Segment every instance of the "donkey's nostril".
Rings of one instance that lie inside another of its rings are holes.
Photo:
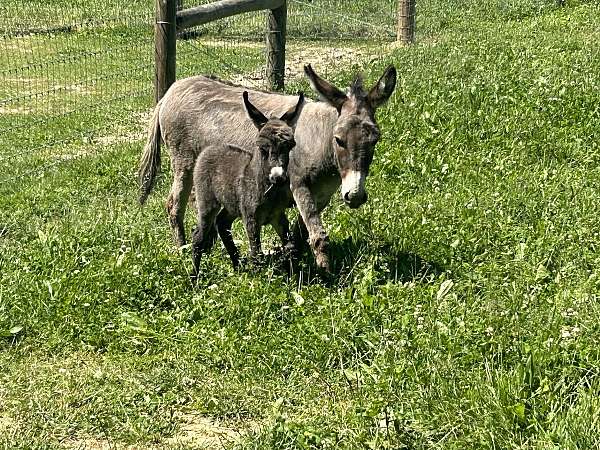
[[[360,194],[351,195],[349,191],[343,194],[343,200],[350,208],[354,209],[359,207],[367,201],[367,194],[368,193],[364,192]]]

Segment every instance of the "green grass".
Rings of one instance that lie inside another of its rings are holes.
[[[35,115],[2,115],[0,126],[26,125],[27,134],[2,136],[0,151],[0,291],[0,448],[84,447],[100,443],[141,448],[218,448],[219,440],[196,428],[195,441],[186,432],[191,416],[240,431],[239,439],[222,438],[230,448],[591,449],[600,446],[600,302],[600,234],[598,196],[600,189],[600,104],[599,5],[574,1],[565,10],[526,0],[501,3],[484,11],[475,2],[422,3],[432,27],[421,30],[422,43],[397,49],[384,59],[360,63],[371,83],[390,62],[400,71],[396,93],[377,116],[383,132],[368,182],[369,202],[359,210],[349,210],[335,197],[324,216],[332,240],[335,274],[329,281],[316,276],[311,256],[291,277],[272,264],[257,272],[234,273],[219,245],[203,263],[202,289],[189,285],[190,253],[173,249],[164,209],[170,174],[165,152],[162,179],[145,209],[137,207],[135,174],[142,145],[138,137],[116,142],[99,139],[106,134],[137,136],[144,124],[133,116],[148,109],[151,91],[111,102],[110,109],[89,109],[36,126]],[[231,49],[226,58],[244,70],[255,70],[257,49]],[[28,156],[25,150],[43,145],[50,136],[68,142]],[[468,5],[466,17],[437,27],[461,5]],[[339,85],[348,85],[353,73],[345,68],[330,76]],[[189,75],[206,63],[186,59],[179,73]],[[27,175],[28,169],[52,165]]]

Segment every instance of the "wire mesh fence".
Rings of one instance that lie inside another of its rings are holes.
[[[127,125],[150,104],[153,72],[152,48],[152,0],[135,0],[125,3],[117,0],[85,1],[55,1],[5,0],[0,5],[3,20],[0,30],[0,163],[0,185],[5,191],[18,190],[25,179],[42,175],[51,168],[75,157],[96,152],[99,148],[139,137],[139,131]]]
[[[397,0],[358,1],[350,2],[343,0],[289,0],[288,5],[286,56],[286,77],[288,81],[301,77],[303,64],[310,63],[322,68],[325,74],[333,67],[354,65],[358,67],[360,62],[382,53],[387,44],[395,40],[395,19]],[[229,18],[191,29],[181,34],[178,46],[178,77],[189,75],[207,67],[216,73],[235,82],[252,87],[267,87],[265,68],[265,32],[266,12],[255,12]],[[200,1],[186,0],[181,5],[182,9],[211,1]]]
[[[3,20],[0,26],[0,194],[17,192],[27,182],[49,174],[58,167],[76,158],[102,155],[122,144],[140,145],[153,99],[154,61],[154,0],[2,0],[0,10]],[[342,71],[357,71],[373,61],[388,54],[395,42],[397,0],[288,0],[286,79],[291,86],[302,77],[302,66],[310,62],[326,77]],[[239,84],[259,88],[266,87],[265,61],[265,11],[231,17],[180,32],[177,45],[177,78],[203,73],[212,73]],[[460,16],[483,15],[512,19],[540,13],[555,6],[555,0],[495,0],[484,6],[478,0],[420,0],[418,4],[417,40],[428,41]],[[179,9],[196,6],[212,0],[179,0]]]

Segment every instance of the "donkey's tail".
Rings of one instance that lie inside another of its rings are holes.
[[[140,191],[139,201],[143,206],[154,186],[156,176],[160,168],[161,160],[160,156],[161,134],[159,116],[162,100],[157,103],[150,121],[149,126],[147,141],[145,145],[138,172],[138,176]]]

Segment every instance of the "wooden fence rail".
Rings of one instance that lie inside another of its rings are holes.
[[[217,20],[244,13],[263,10],[267,9],[272,10],[279,8],[287,1],[283,0],[222,0],[219,1],[179,11],[177,15],[177,28],[180,30],[195,26],[202,25]]]
[[[284,86],[287,9],[287,0],[221,0],[191,8],[178,10],[181,5],[181,0],[156,0],[155,51],[156,70],[155,81],[155,98],[157,103],[175,80],[176,58],[176,46],[177,32],[192,27],[209,23],[213,21],[248,12],[264,10],[268,10],[266,48],[267,60],[266,74],[270,88],[274,90],[282,90]],[[416,0],[398,0],[398,40],[408,43],[414,42],[415,24],[415,6]]]
[[[270,88],[276,90],[282,90],[284,85],[285,55],[287,11],[287,0],[222,0],[207,4],[177,11],[178,0],[156,0],[155,53],[156,68],[155,73],[155,99],[157,103],[175,80],[176,60],[176,46],[177,32],[192,27],[208,23],[235,15],[254,11],[269,10],[268,18],[267,43],[267,76]]]

